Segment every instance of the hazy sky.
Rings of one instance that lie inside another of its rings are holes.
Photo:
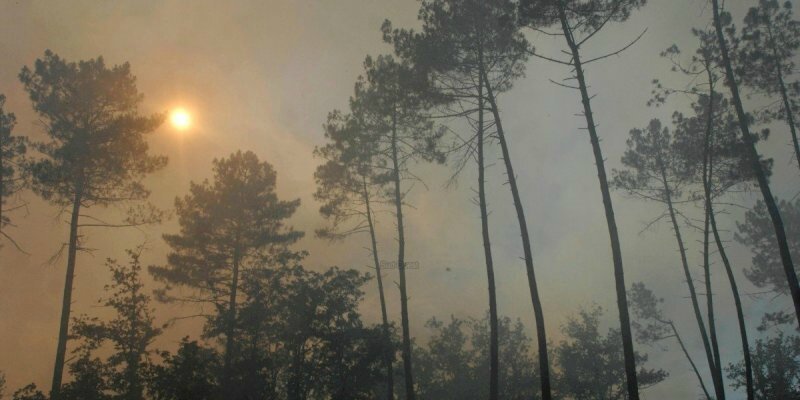
[[[147,111],[165,111],[181,106],[193,113],[194,127],[183,134],[166,125],[151,136],[152,151],[169,156],[169,167],[147,179],[155,205],[169,210],[175,197],[186,193],[190,182],[210,177],[211,160],[240,149],[253,151],[277,168],[279,194],[285,199],[301,197],[303,204],[291,223],[308,234],[297,247],[311,251],[306,266],[318,269],[333,265],[369,270],[365,236],[332,245],[314,238],[312,231],[322,223],[313,200],[313,148],[324,143],[321,126],[329,110],[345,107],[365,55],[388,52],[378,30],[385,17],[398,26],[416,26],[417,2],[408,0],[301,0],[236,2],[202,1],[8,1],[0,2],[0,92],[7,95],[6,110],[18,114],[17,133],[40,137],[41,131],[17,76],[23,65],[30,65],[48,49],[73,62],[102,55],[109,65],[130,61]],[[596,302],[607,310],[607,324],[617,327],[611,257],[595,168],[580,109],[578,93],[553,85],[547,79],[560,80],[569,74],[563,67],[531,59],[525,78],[499,100],[533,240],[534,258],[550,339],[560,340],[559,326],[580,307]],[[443,188],[451,168],[422,165],[417,168],[428,187],[417,184],[408,198],[415,208],[407,210],[407,259],[420,262],[420,269],[408,272],[412,331],[422,342],[427,333],[422,323],[431,317],[480,316],[487,307],[485,276],[477,207],[473,205],[475,170],[468,167],[457,187]],[[647,28],[642,40],[622,55],[590,66],[587,71],[608,168],[618,167],[629,128],[645,126],[656,115],[666,122],[674,109],[685,109],[690,99],[678,99],[662,109],[646,108],[654,76],[678,86],[683,82],[657,54],[674,42],[691,53],[694,43],[688,29],[705,26],[711,13],[704,0],[653,1],[623,26],[611,27],[584,49],[588,57],[618,48]],[[64,260],[47,263],[67,239],[67,231],[58,210],[25,193],[29,214],[16,216],[15,238],[33,255],[25,256],[6,245],[0,254],[0,365],[12,390],[31,381],[49,388],[64,278]],[[659,206],[614,195],[628,284],[642,280],[666,300],[666,312],[677,321],[689,346],[701,349],[670,227],[664,222],[642,233],[645,224],[662,213]],[[501,314],[522,318],[534,339],[532,312],[515,215],[499,163],[489,168],[491,227]],[[85,231],[86,246],[96,250],[78,259],[73,313],[103,314],[96,301],[109,277],[102,264],[106,257],[124,258],[124,251],[147,240],[146,264],[164,264],[166,249],[160,235],[178,229],[174,220],[155,227],[138,230]],[[646,392],[647,399],[690,397],[700,392],[685,361],[673,345],[673,353],[639,347],[651,355],[650,366],[670,369],[669,380]],[[776,158],[773,191],[782,198],[794,197],[800,186],[785,130],[778,126],[762,152]],[[730,293],[720,265],[713,265],[723,354],[726,364],[739,358],[738,338]],[[384,260],[395,255],[392,215],[385,211],[379,215],[379,244]],[[197,335],[200,321],[176,323],[156,344],[168,350],[185,334]],[[765,307],[778,308],[786,299],[756,302],[747,299],[744,311],[755,327]],[[530,36],[541,53],[559,55],[563,43],[541,36]],[[363,310],[369,320],[378,321],[377,290],[371,282]],[[700,265],[699,235],[685,229],[692,266]],[[748,251],[732,243],[731,256],[737,272],[750,264]],[[191,313],[185,307],[158,305],[158,321]],[[388,301],[393,320],[399,320],[398,292],[390,283]],[[734,208],[720,222],[730,235],[742,213]],[[728,1],[739,21],[747,1]],[[756,197],[741,195],[732,200],[749,206]],[[748,293],[755,290],[740,273],[740,283]],[[498,149],[489,149],[490,161],[499,158]],[[387,271],[387,280],[396,280],[396,271]],[[698,211],[690,206],[683,211],[696,216]]]

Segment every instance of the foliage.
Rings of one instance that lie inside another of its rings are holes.
[[[796,336],[787,336],[779,332],[776,336],[757,340],[753,355],[753,362],[755,389],[755,398],[759,400],[776,399],[800,399],[800,339]],[[728,376],[736,389],[745,387],[744,368],[742,361],[728,366]]]

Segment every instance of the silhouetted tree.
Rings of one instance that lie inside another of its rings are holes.
[[[753,355],[753,365],[755,381],[755,398],[759,400],[783,399],[792,400],[800,399],[800,339],[796,336],[786,336],[782,333],[778,333],[775,337],[757,340]],[[728,376],[732,380],[734,387],[738,388],[745,385],[744,370],[742,363],[735,363],[728,366]]]
[[[764,203],[769,213],[774,229],[784,271],[793,301],[798,325],[800,325],[800,287],[794,267],[783,221],[779,209],[769,186],[768,173],[764,170],[759,153],[756,148],[756,136],[751,133],[750,126],[750,119],[744,109],[739,91],[739,86],[730,55],[725,29],[732,30],[729,26],[731,19],[730,13],[720,11],[719,0],[711,0],[713,13],[713,22],[717,40],[717,46],[720,57],[720,64],[725,70],[726,81],[731,93],[731,100],[735,109],[743,141],[747,146],[747,158],[760,188]]]
[[[633,196],[662,203],[666,206],[678,247],[685,280],[688,288],[696,322],[702,339],[710,370],[713,375],[717,374],[717,363],[701,312],[697,294],[687,258],[686,251],[674,203],[680,201],[681,187],[687,183],[685,176],[682,172],[681,158],[675,150],[675,143],[669,131],[658,119],[650,120],[648,127],[643,129],[632,129],[627,143],[628,147],[621,160],[626,169],[620,171],[614,170],[614,185]],[[717,391],[725,391],[722,386]]]
[[[142,116],[137,108],[144,97],[137,91],[135,79],[128,63],[108,68],[102,57],[78,62],[68,62],[48,50],[42,59],[36,61],[33,69],[23,67],[20,77],[49,139],[45,142],[37,142],[32,145],[42,156],[31,164],[34,191],[46,200],[64,209],[71,208],[69,241],[67,245],[67,267],[51,395],[54,400],[60,400],[59,391],[61,386],[69,327],[70,311],[77,251],[82,248],[80,228],[133,226],[158,220],[159,214],[148,207],[131,208],[127,219],[120,223],[109,223],[85,214],[85,210],[97,206],[117,205],[146,199],[149,194],[141,182],[145,176],[164,167],[167,161],[165,157],[149,155],[145,135],[157,129],[163,121],[163,115]]]
[[[487,393],[488,383],[484,377],[489,370],[490,332],[488,316],[482,319],[461,319],[452,317],[447,324],[433,317],[425,324],[431,332],[431,336],[426,346],[416,349],[420,398],[448,400],[480,397],[480,393]],[[535,384],[538,379],[534,359],[535,355],[531,353],[531,339],[525,335],[526,329],[520,321],[513,322],[509,317],[500,317],[498,321],[500,342],[499,343],[499,397],[503,399],[519,400],[526,399],[539,399],[539,391]]]
[[[288,247],[304,235],[286,225],[286,220],[291,217],[299,205],[299,200],[280,201],[275,193],[276,173],[270,164],[260,161],[254,153],[238,151],[227,158],[213,160],[214,179],[212,184],[207,180],[200,184],[192,183],[189,194],[175,202],[181,233],[163,236],[172,250],[166,266],[151,266],[150,271],[156,280],[165,283],[165,288],[159,291],[160,299],[166,301],[189,301],[214,305],[216,313],[210,316],[205,335],[209,337],[225,337],[223,391],[227,393],[231,377],[231,364],[236,352],[237,307],[241,301],[239,287],[242,276],[257,268],[263,268],[290,253]],[[191,289],[188,294],[176,294],[171,290],[175,285]]]
[[[800,45],[800,23],[792,17],[792,2],[786,1],[781,4],[776,0],[759,0],[758,5],[750,8],[745,18],[736,55],[739,62],[736,69],[737,75],[741,77],[743,84],[770,95],[779,94],[781,99],[780,106],[768,114],[786,122],[789,128],[796,160],[800,167],[800,143],[798,142],[797,127],[795,116],[797,112],[797,99],[791,97],[790,84],[787,80],[795,69],[794,58]]]
[[[658,297],[642,283],[633,283],[629,295],[633,311],[636,318],[632,322],[638,341],[647,344],[655,344],[671,338],[675,338],[697,377],[701,388],[707,400],[712,399],[699,372],[676,327],[674,322],[666,317],[660,307],[664,300]]]
[[[489,399],[498,399],[498,353],[496,291],[488,225],[488,216],[485,192],[485,145],[488,128],[493,126],[502,151],[506,175],[514,202],[520,228],[526,268],[537,327],[543,399],[550,399],[550,385],[544,317],[534,272],[529,233],[496,97],[500,93],[510,90],[514,80],[523,76],[529,45],[517,26],[516,5],[511,1],[445,0],[429,0],[422,3],[419,15],[423,25],[420,34],[407,30],[392,30],[388,23],[384,24],[385,38],[394,45],[397,53],[413,60],[415,65],[431,72],[436,89],[447,99],[459,106],[457,110],[445,110],[444,115],[467,117],[476,132],[460,144],[469,158],[477,151],[478,174],[478,202],[481,213],[482,233],[489,287],[490,349],[490,374]],[[484,122],[484,110],[491,111],[493,118],[492,125]],[[471,120],[477,111],[477,122]]]
[[[220,368],[220,357],[213,349],[201,346],[197,341],[189,341],[188,337],[184,337],[174,355],[165,351],[160,353],[163,362],[152,367],[148,383],[148,394],[154,400],[216,400],[218,391],[217,373]]]
[[[554,359],[559,368],[559,372],[556,376],[555,385],[559,398],[581,400],[620,400],[632,398],[626,392],[626,377],[622,368],[625,361],[619,346],[621,340],[619,330],[610,329],[604,337],[599,330],[599,322],[603,310],[597,305],[589,309],[584,309],[579,312],[577,317],[571,317],[566,324],[562,326],[562,332],[566,339],[560,342],[554,349]],[[644,388],[654,385],[664,380],[668,374],[662,370],[653,370],[642,367],[638,370],[639,381]],[[647,354],[635,353],[637,365],[643,365],[647,360]]]
[[[150,297],[143,292],[140,257],[143,247],[127,251],[130,261],[126,265],[109,258],[106,264],[112,275],[112,282],[105,287],[108,297],[100,301],[103,306],[114,310],[115,314],[111,320],[107,321],[84,315],[74,319],[71,338],[81,344],[75,349],[76,361],[70,364],[69,368],[74,380],[64,386],[62,395],[66,398],[84,399],[93,396],[129,400],[140,400],[144,399],[146,373],[150,365],[150,345],[162,331],[153,325],[154,319],[150,305]],[[113,349],[113,353],[103,360],[96,354],[108,345]]]
[[[25,206],[22,204],[16,203],[12,200],[25,186],[23,158],[27,149],[26,145],[27,141],[25,137],[13,136],[12,131],[16,124],[16,118],[14,114],[5,112],[3,108],[5,103],[5,96],[0,93],[0,235],[19,249],[21,248],[10,235],[2,229],[8,226],[13,226],[8,213]]]
[[[575,73],[571,77],[577,82],[577,86],[561,85],[579,91],[594,157],[608,227],[614,267],[615,286],[618,305],[625,364],[627,391],[631,400],[639,400],[634,351],[624,277],[624,271],[620,241],[609,188],[597,126],[591,105],[592,96],[589,92],[584,70],[586,65],[619,53],[633,44],[638,38],[621,49],[611,53],[586,60],[581,59],[581,48],[610,22],[622,22],[628,19],[631,12],[644,4],[646,0],[522,0],[520,4],[523,21],[534,29],[540,29],[555,25],[560,27],[561,33],[566,41],[570,58],[566,61],[533,53],[534,56],[569,67]]]
[[[780,256],[775,250],[777,246],[770,217],[763,202],[758,201],[753,208],[745,213],[745,220],[741,223],[737,223],[738,233],[734,235],[737,241],[749,247],[753,254],[751,266],[744,270],[745,276],[757,287],[767,289],[778,294],[786,295],[790,294],[782,268]],[[782,215],[786,223],[790,249],[794,258],[800,258],[800,198],[792,202],[780,200],[778,204]]]
[[[415,399],[414,390],[407,288],[405,273],[405,229],[403,215],[403,206],[407,190],[402,190],[402,181],[409,179],[419,179],[409,171],[408,164],[415,161],[445,162],[445,154],[439,149],[444,130],[435,128],[434,124],[423,112],[431,107],[430,83],[425,75],[421,74],[405,61],[396,61],[393,57],[384,55],[374,59],[368,56],[364,63],[365,75],[356,83],[356,92],[351,107],[353,114],[363,115],[370,133],[377,136],[377,153],[387,164],[386,172],[376,176],[376,183],[387,185],[386,195],[394,205],[397,227],[399,284],[401,309],[402,345],[406,398],[410,400]]]
[[[317,189],[313,197],[324,204],[320,208],[320,214],[330,221],[330,225],[317,231],[317,236],[333,240],[342,239],[352,234],[368,232],[370,236],[371,251],[377,280],[384,337],[387,344],[391,343],[391,336],[375,229],[374,202],[376,195],[375,170],[386,166],[373,164],[382,161],[377,155],[376,140],[378,135],[370,135],[363,123],[363,116],[356,117],[335,111],[329,114],[327,123],[324,125],[325,137],[331,142],[323,147],[315,149],[315,155],[327,161],[315,170]],[[389,351],[385,356],[385,364],[387,384],[387,396],[390,400],[394,398],[393,365],[395,355]],[[352,225],[344,225],[351,221]]]

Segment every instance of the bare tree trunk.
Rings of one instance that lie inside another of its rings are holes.
[[[716,326],[711,279],[709,256],[709,234],[710,230],[709,217],[709,210],[705,208],[704,226],[703,235],[703,264],[705,283],[707,306],[707,316],[712,349],[716,367],[712,372],[715,383],[715,387],[717,390],[717,398],[721,400],[725,399],[724,385],[717,333],[716,332]]]
[[[372,215],[369,192],[367,188],[366,178],[363,178],[364,198],[371,241],[373,259],[376,271],[376,277],[378,285],[384,337],[387,348],[384,360],[387,376],[387,400],[394,400],[393,364],[394,356],[392,349],[392,342],[390,333],[383,285],[376,237]]]
[[[552,400],[546,334],[543,309],[539,295],[533,264],[530,240],[523,208],[517,185],[515,176],[496,101],[492,88],[487,78],[485,71],[482,71],[483,80],[487,90],[487,99],[492,110],[505,165],[507,175],[519,223],[529,287],[534,310],[536,324],[542,400]]]
[[[711,181],[713,177],[713,156],[710,149],[713,141],[713,103],[714,91],[713,80],[709,75],[710,88],[709,103],[707,116],[708,118],[704,143],[704,162],[707,163],[709,171],[708,175],[704,175],[704,182],[705,206],[708,211],[708,219],[711,226],[717,248],[724,265],[734,299],[742,344],[743,354],[745,366],[746,388],[748,400],[754,400],[754,391],[751,358],[741,300],[733,271],[718,231],[713,204],[711,190]]]
[[[744,110],[732,65],[729,57],[727,44],[725,40],[720,14],[719,0],[712,0],[713,16],[718,43],[726,73],[727,80],[732,96],[744,142],[747,144],[749,158],[773,224],[782,262],[795,309],[798,324],[800,325],[800,287],[791,256],[781,215],[769,186],[768,180],[761,164],[759,155],[755,146],[755,141],[749,129],[748,118]]]
[[[565,7],[563,0],[559,0],[557,4],[563,32],[571,52],[573,64],[579,86],[585,116],[595,159],[611,244],[618,307],[625,364],[627,392],[630,400],[639,400],[639,391],[634,348],[631,330],[620,242],[617,228],[601,149],[592,112],[591,105],[580,57],[579,47],[574,38],[566,16]]]
[[[696,291],[686,255],[686,251],[679,226],[676,216],[671,196],[671,189],[668,184],[666,174],[662,167],[661,173],[664,185],[665,195],[669,213],[679,250],[684,274],[689,290],[695,318],[700,332],[710,370],[712,377],[716,376],[717,364],[712,352],[710,343],[700,308]],[[713,380],[715,391],[719,397],[721,390],[724,394],[724,388],[718,388],[716,379]]]
[[[495,281],[489,231],[487,205],[485,190],[484,126],[483,73],[479,76],[478,103],[478,132],[477,136],[478,166],[478,189],[483,244],[487,275],[489,302],[490,346],[490,372],[489,400],[498,400],[499,392],[499,359],[498,318]]]
[[[237,299],[240,257],[240,248],[237,246],[234,250],[231,287],[227,319],[225,352],[224,363],[224,389],[226,394],[233,393],[232,382],[232,363],[235,344],[236,311],[237,305]]]
[[[57,347],[51,390],[51,400],[60,400],[60,390],[63,377],[67,342],[69,333],[69,323],[71,307],[71,299],[72,295],[78,243],[78,228],[82,198],[82,190],[79,186],[74,196],[70,224],[67,265],[64,290],[62,302],[62,308]]]
[[[709,393],[706,387],[697,367],[686,348],[673,322],[671,321],[667,321],[671,328],[675,337],[685,356],[689,362],[699,382],[702,389],[707,400],[713,400]]]
[[[392,139],[391,144],[393,169],[394,191],[394,199],[396,210],[396,214],[398,238],[398,257],[399,283],[401,306],[401,318],[403,342],[402,345],[402,354],[404,366],[406,397],[407,400],[415,400],[415,395],[413,379],[412,359],[407,292],[404,260],[405,254],[405,247],[404,230],[402,210],[402,194],[401,190],[399,158],[397,146],[397,111],[393,109],[392,134]]]

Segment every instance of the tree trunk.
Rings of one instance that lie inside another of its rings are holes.
[[[546,334],[543,309],[538,290],[533,263],[528,229],[523,207],[517,186],[516,179],[503,129],[498,107],[492,88],[485,71],[482,71],[483,80],[487,90],[487,96],[493,115],[502,152],[510,189],[513,199],[520,229],[530,293],[535,315],[536,326],[542,400],[548,400],[552,399]]]
[[[705,212],[703,236],[703,264],[705,283],[707,306],[707,315],[709,330],[709,334],[715,363],[717,368],[712,371],[715,384],[715,388],[717,388],[717,398],[721,400],[725,399],[724,385],[717,333],[716,332],[716,327],[711,279],[709,256],[709,234],[710,230],[709,223],[709,210],[705,207]]]
[[[240,249],[237,242],[236,248],[234,250],[232,270],[231,286],[226,328],[226,340],[224,362],[224,389],[227,394],[233,393],[232,381],[232,363],[235,344],[235,338],[237,298],[240,261]]]
[[[696,366],[696,365],[691,357],[684,344],[673,322],[669,320],[669,324],[673,332],[675,337],[679,344],[683,352],[690,364],[694,372],[697,377],[701,387],[705,395],[707,400],[712,400],[712,399]]]
[[[710,370],[712,377],[715,377],[718,366],[712,352],[711,346],[700,308],[696,291],[687,258],[684,244],[672,201],[671,196],[671,190],[667,181],[666,173],[662,167],[661,173],[665,192],[665,199],[678,246],[684,274],[689,290],[695,318],[700,332]],[[716,395],[719,396],[721,392],[724,397],[724,388],[718,387],[716,378],[713,381]]]
[[[754,391],[751,358],[741,300],[731,265],[728,258],[717,227],[711,192],[711,183],[714,175],[710,172],[703,181],[705,199],[709,222],[712,230],[717,248],[724,265],[734,299],[742,344],[745,367],[746,386],[747,396],[748,400],[754,400]],[[713,81],[709,75],[710,89],[708,119],[705,135],[704,146],[704,159],[708,166],[709,171],[713,170],[713,156],[710,149],[713,141],[713,98],[714,94]]]
[[[393,109],[392,134],[392,139],[391,144],[393,169],[394,191],[394,199],[396,210],[397,227],[398,237],[398,257],[399,283],[401,306],[401,318],[403,342],[402,347],[402,354],[404,366],[406,397],[407,400],[415,400],[415,396],[413,379],[412,358],[408,306],[404,258],[405,248],[404,230],[402,210],[402,199],[398,153],[397,145],[397,111]]]
[[[727,80],[732,96],[744,142],[748,148],[748,156],[759,185],[766,206],[770,215],[774,228],[783,266],[795,309],[797,320],[800,327],[800,288],[793,264],[781,215],[769,186],[768,180],[761,164],[759,155],[755,146],[755,141],[749,130],[748,118],[744,110],[735,76],[728,52],[727,44],[725,40],[721,20],[718,0],[712,0],[713,16],[718,43],[726,73]]]
[[[478,131],[477,135],[478,167],[478,190],[483,244],[487,275],[489,303],[490,347],[490,371],[489,400],[498,400],[499,392],[499,359],[498,318],[495,281],[489,231],[487,205],[485,190],[484,126],[483,74],[479,76],[478,103]]]
[[[62,308],[57,347],[51,390],[51,400],[60,400],[60,391],[65,361],[66,349],[69,332],[69,323],[71,307],[73,285],[78,243],[78,228],[82,198],[82,188],[78,187],[74,196],[70,224],[67,265],[64,290],[62,302]]]
[[[387,348],[384,361],[387,375],[387,400],[394,400],[394,394],[393,369],[394,353],[392,350],[392,342],[389,327],[388,318],[378,252],[376,236],[372,216],[369,193],[367,187],[366,178],[363,178],[364,198],[371,241],[373,259],[376,271],[376,277],[378,285],[381,311],[382,317],[382,326]]]
[[[591,109],[591,105],[580,57],[579,48],[572,35],[572,31],[567,20],[564,2],[560,0],[558,4],[559,17],[564,35],[571,52],[577,80],[579,85],[583,107],[594,155],[601,191],[609,233],[614,267],[615,282],[625,364],[627,392],[630,400],[639,400],[639,391],[634,348],[631,330],[620,242],[617,228],[601,149]]]

